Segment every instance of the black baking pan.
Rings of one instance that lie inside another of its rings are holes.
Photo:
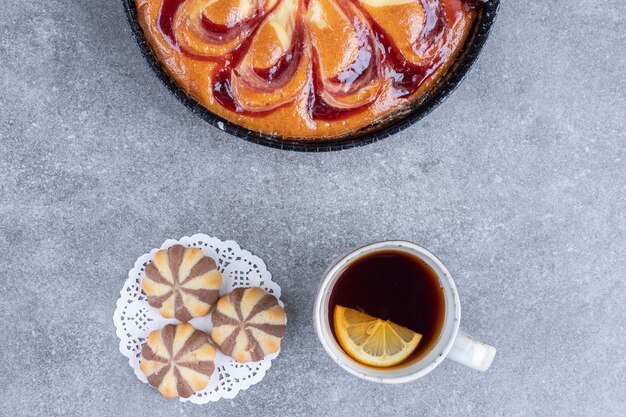
[[[172,93],[194,113],[209,123],[239,138],[262,145],[286,150],[316,152],[341,150],[364,145],[386,138],[412,125],[428,114],[454,91],[474,63],[487,39],[496,17],[500,0],[488,0],[480,10],[472,29],[461,51],[449,69],[428,92],[409,106],[372,125],[343,136],[316,142],[307,142],[291,138],[263,134],[242,127],[212,113],[184,91],[162,67],[152,52],[137,21],[135,0],[122,0],[125,11],[135,39],[142,53],[158,77]]]

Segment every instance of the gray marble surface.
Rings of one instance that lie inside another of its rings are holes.
[[[388,140],[351,151],[319,154],[290,153],[258,146],[229,136],[195,117],[158,82],[133,41],[119,0],[3,0],[0,21],[0,316],[4,328],[0,340],[0,416],[198,416],[202,415],[441,416],[626,416],[626,189],[626,19],[626,4],[621,0],[508,1],[503,4],[497,24],[477,64],[455,94],[422,122]],[[136,257],[168,239],[198,232],[235,240],[264,259],[283,291],[290,322],[282,352],[263,382],[231,399],[204,406],[167,401],[136,379],[118,348],[111,315],[124,280]],[[322,271],[335,256],[362,244],[389,238],[411,239],[432,249],[448,265],[457,282],[463,307],[462,328],[499,348],[493,367],[483,375],[447,361],[421,381],[403,386],[381,386],[356,379],[334,365],[315,339],[310,320],[313,300]]]

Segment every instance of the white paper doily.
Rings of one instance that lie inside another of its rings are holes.
[[[170,323],[178,324],[179,320],[163,318],[158,311],[147,303],[147,298],[141,287],[145,267],[150,263],[158,250],[168,248],[176,244],[181,244],[186,247],[200,247],[205,255],[212,257],[216,261],[218,270],[223,274],[223,281],[219,295],[227,294],[237,287],[260,287],[277,298],[280,305],[285,306],[280,300],[281,288],[273,282],[264,262],[258,257],[243,249],[234,241],[222,241],[204,234],[197,234],[190,237],[184,237],[179,240],[167,240],[161,246],[139,257],[130,271],[116,305],[114,321],[119,342],[119,350],[128,360],[136,375],[142,382],[147,383],[146,377],[139,369],[139,363],[141,348],[149,333]],[[241,391],[262,380],[266,372],[271,366],[271,362],[279,353],[272,354],[261,361],[241,364],[218,351],[215,362],[216,369],[207,387],[186,399],[180,398],[181,401],[190,401],[197,404],[203,404],[223,398],[233,399]],[[191,319],[190,323],[196,328],[209,333],[212,327],[210,314],[204,317]]]

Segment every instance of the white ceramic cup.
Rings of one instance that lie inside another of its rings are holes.
[[[313,317],[315,331],[323,347],[335,362],[348,372],[366,380],[383,383],[403,383],[416,380],[426,375],[436,368],[444,359],[448,358],[461,364],[480,371],[486,371],[490,366],[496,353],[496,349],[458,330],[461,317],[460,301],[455,283],[445,265],[428,250],[414,243],[403,241],[384,241],[365,246],[346,255],[329,267],[325,273],[316,298]],[[387,369],[370,367],[359,363],[346,354],[333,336],[328,312],[330,296],[337,280],[343,271],[357,259],[371,253],[389,250],[401,251],[417,257],[423,261],[435,271],[444,294],[445,308],[445,316],[440,336],[430,351],[416,362],[410,362],[405,366],[400,366]]]

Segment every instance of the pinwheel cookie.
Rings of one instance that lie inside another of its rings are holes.
[[[142,288],[146,294],[148,303],[152,306],[159,309],[161,315],[166,318],[175,318],[183,322],[188,321],[193,318],[207,315],[213,304],[217,301],[222,280],[221,274],[217,269],[215,261],[202,253],[201,248],[186,248],[181,245],[176,245],[167,249],[159,250],[155,255],[153,261],[145,268],[145,276],[142,281]]]
[[[321,140],[342,135],[384,119],[386,115],[407,106],[429,90],[453,62],[469,33],[481,2],[476,0],[136,0],[137,19],[154,54],[180,87],[209,110],[235,123],[256,131],[307,140]]]
[[[141,350],[140,369],[147,378],[149,384],[154,387],[166,398],[182,397],[186,398],[206,387],[215,369],[216,350],[209,342],[207,334],[196,329],[188,323],[177,325],[170,324],[161,329],[151,332]]]
[[[212,315],[213,329],[210,336],[223,353],[232,357],[239,362],[259,361],[266,356],[279,350],[281,341],[286,329],[286,316],[276,297],[259,288],[238,288],[218,300],[216,309]]]

